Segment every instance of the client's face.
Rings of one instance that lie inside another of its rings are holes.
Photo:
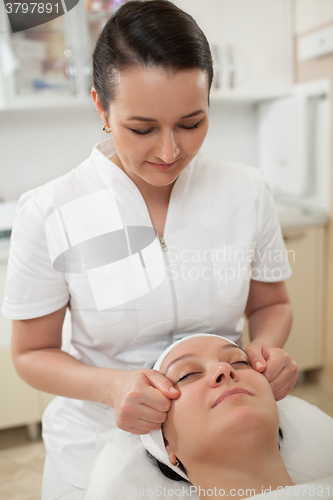
[[[257,432],[268,438],[276,435],[276,447],[278,442],[279,417],[275,400],[270,386],[266,378],[251,367],[247,354],[241,349],[225,340],[214,337],[197,337],[179,344],[164,359],[160,371],[176,384],[181,393],[180,397],[173,401],[167,419],[162,428],[169,456],[173,462],[176,456],[186,466],[193,460],[214,460],[214,455],[222,452],[231,453],[237,448],[241,451],[246,439],[248,443]]]

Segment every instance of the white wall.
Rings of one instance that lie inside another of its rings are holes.
[[[320,26],[327,24],[332,21],[333,23],[333,0],[296,0],[295,19],[295,34],[299,35],[312,30]]]
[[[242,103],[241,104],[224,102],[212,102],[210,109],[210,125],[208,134],[203,145],[202,150],[209,155],[217,157],[221,159],[246,163],[254,166],[258,166],[258,139],[256,107],[252,104]]]
[[[91,107],[82,108],[27,110],[13,110],[0,112],[0,197],[7,201],[14,201],[25,191],[42,184],[69,171],[76,166],[88,156],[93,145],[107,136],[102,130],[102,123],[92,103]]]
[[[75,167],[89,155],[94,144],[106,138],[100,119],[93,106],[82,108],[0,111],[0,197],[6,201],[15,201],[25,191],[42,184],[63,174]],[[255,109],[253,105],[212,102],[210,112],[210,129],[203,148],[206,153],[220,158],[248,163],[253,165],[257,165],[257,137]]]

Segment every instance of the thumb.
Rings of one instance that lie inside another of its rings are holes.
[[[250,359],[251,365],[256,370],[261,373],[266,369],[266,361],[262,353],[262,346],[260,345],[254,344],[250,344],[247,349],[245,349]]]
[[[164,395],[170,399],[177,399],[180,394],[179,390],[175,388],[172,381],[162,374],[156,370],[152,370],[147,377],[150,385],[157,389],[159,389]]]

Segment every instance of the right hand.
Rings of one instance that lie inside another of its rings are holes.
[[[142,369],[133,371],[121,371],[116,378],[114,388],[113,406],[115,410],[116,422],[117,426],[121,429],[136,434],[147,434],[152,430],[156,430],[160,428],[162,423],[167,419],[167,414],[171,406],[171,400],[179,397],[180,393],[169,379],[158,371],[150,369]]]

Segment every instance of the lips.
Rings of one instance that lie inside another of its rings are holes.
[[[214,408],[216,406],[229,396],[236,394],[244,394],[248,395],[253,396],[253,394],[247,390],[239,387],[235,387],[235,388],[228,390],[224,391],[216,400],[212,407]]]
[[[160,169],[166,169],[170,168],[177,163],[179,159],[178,159],[173,162],[168,164],[168,163],[159,164],[151,162],[146,162],[148,163],[155,168]]]

